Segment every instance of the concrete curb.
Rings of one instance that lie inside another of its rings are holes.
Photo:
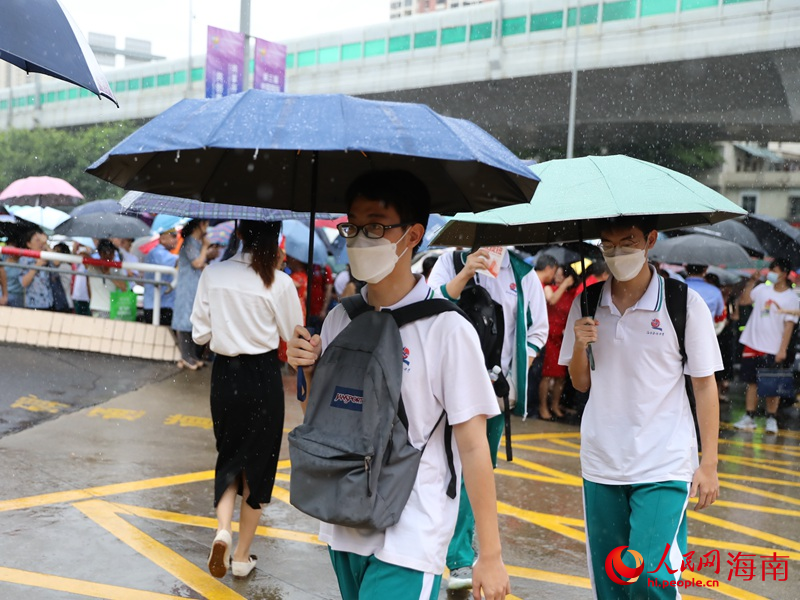
[[[177,361],[181,356],[168,327],[135,322],[116,321],[79,315],[6,307],[0,307],[0,342],[23,344],[40,347],[76,350],[162,361]]]

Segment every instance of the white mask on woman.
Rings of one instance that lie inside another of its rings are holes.
[[[622,282],[631,280],[640,272],[646,261],[645,250],[617,248],[614,255],[604,255],[604,259],[612,276],[618,281]]]
[[[391,242],[385,238],[371,239],[360,234],[346,240],[347,250],[350,263],[350,270],[353,277],[358,280],[373,284],[377,284],[392,272],[399,258],[407,252],[408,247],[398,256],[396,252],[398,242],[403,239],[410,229],[410,228],[395,242]]]

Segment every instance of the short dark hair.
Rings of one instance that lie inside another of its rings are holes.
[[[114,253],[118,250],[110,239],[100,239],[97,244],[97,250],[98,254],[109,253]]]
[[[536,260],[535,267],[535,271],[542,271],[549,267],[558,267],[559,265],[558,260],[550,254],[545,253],[539,255]]]
[[[349,186],[345,195],[346,204],[349,209],[355,199],[360,196],[369,200],[378,200],[395,209],[403,223],[418,223],[427,228],[431,202],[429,191],[423,182],[410,172],[402,170],[374,170],[365,173],[355,179]]]
[[[439,256],[433,255],[427,257],[423,259],[422,268],[422,273],[425,278],[429,276],[432,270],[438,259]]]
[[[607,230],[628,228],[629,227],[634,227],[640,230],[646,237],[652,230],[657,230],[658,222],[658,215],[628,215],[605,219],[599,223],[599,231],[602,232]]]
[[[708,268],[706,265],[696,264],[686,264],[686,270],[687,274],[691,276],[702,276],[706,272]]]
[[[779,257],[774,259],[770,264],[770,270],[776,267],[778,267],[782,272],[787,273],[791,272],[793,270],[791,262],[787,258],[783,257]]]
[[[587,274],[592,275],[598,277],[609,271],[608,267],[605,261],[601,259],[596,259],[587,269]]]
[[[71,254],[71,253],[68,246],[64,242],[60,242],[54,246],[53,250],[56,252],[64,254]]]

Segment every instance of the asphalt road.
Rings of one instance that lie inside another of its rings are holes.
[[[62,415],[104,402],[116,396],[136,389],[148,383],[162,380],[176,373],[176,367],[171,363],[82,352],[0,344],[0,437],[19,431]]]

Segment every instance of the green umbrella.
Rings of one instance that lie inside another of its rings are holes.
[[[664,230],[717,222],[747,214],[744,210],[710,188],[685,175],[648,162],[620,155],[610,156],[596,156],[548,161],[529,167],[541,180],[530,203],[499,208],[477,213],[459,213],[446,224],[430,244],[442,246],[473,246],[538,244],[599,238],[599,228],[605,219],[622,216],[645,215],[658,215],[658,230]]]

